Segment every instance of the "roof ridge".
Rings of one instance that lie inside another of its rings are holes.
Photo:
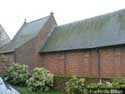
[[[26,25],[34,22],[40,20],[44,19],[50,16],[46,16],[41,18],[28,22],[24,22],[17,32],[13,39],[10,41],[13,41],[16,37],[17,34],[20,33],[21,29]]]
[[[48,17],[51,17],[49,16],[51,15],[47,16],[34,20],[33,20],[29,22],[25,22],[28,24],[33,23],[33,22],[45,19]]]
[[[88,20],[97,18],[98,17],[102,17],[116,14],[117,13],[121,13],[119,12],[124,11],[125,13],[125,9],[122,9],[118,10],[110,12],[103,14],[98,15],[88,18],[83,19],[76,21],[71,22],[57,26],[60,27],[70,25],[76,23],[77,23]]]
[[[3,30],[3,31],[9,39],[10,40],[11,40],[8,34],[5,30],[1,24],[0,25]]]
[[[12,42],[20,32],[22,29],[27,23],[28,22],[24,22],[15,35],[11,41]]]

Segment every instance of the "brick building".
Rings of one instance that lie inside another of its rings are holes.
[[[10,42],[10,38],[9,37],[1,25],[0,26],[0,47],[2,47]],[[3,55],[1,55],[0,58],[0,63],[1,61],[0,66],[0,70],[2,70],[2,68],[6,66],[8,64],[4,65],[6,64],[3,62],[7,62],[5,61],[6,57]]]
[[[44,67],[54,73],[80,74],[86,76],[99,76],[104,77],[121,76],[125,76],[125,10],[120,10],[118,11],[99,16],[67,24],[59,26],[57,25],[54,17],[52,12],[49,16],[27,23],[28,22],[24,22],[24,23],[16,35],[11,42],[7,45],[1,48],[0,51],[1,55],[8,57],[8,59],[7,63],[13,63],[11,62],[21,63],[29,65],[31,69],[35,67]]]
[[[37,58],[39,57],[39,51],[41,47],[41,45],[42,47],[48,38],[48,33],[52,31],[53,31],[54,27],[56,27],[56,23],[54,17],[53,18],[53,13],[50,14],[50,15],[40,19],[30,22],[26,22],[25,20],[23,24],[17,33],[14,37],[8,44],[4,46],[0,49],[0,53],[3,57],[3,54],[6,58],[6,63],[10,65],[10,64],[15,63],[19,63],[26,64],[30,66],[30,70],[31,69],[36,66],[34,65],[37,64],[39,62]]]

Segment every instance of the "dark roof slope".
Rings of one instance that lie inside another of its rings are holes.
[[[121,10],[107,14],[99,16],[84,20],[75,22],[68,24],[57,27],[48,40],[46,44],[41,50],[40,52],[47,52],[60,51],[71,50],[80,49],[84,49],[100,47],[109,46],[114,45],[125,44],[125,10]]]
[[[9,43],[10,42],[10,38],[9,37],[1,25],[0,26],[0,47],[1,47]]]
[[[21,46],[25,43],[37,36],[43,27],[47,22],[50,17],[51,16],[48,16],[43,18],[27,23],[28,22],[24,22],[24,23],[15,36],[11,42],[0,49],[0,53],[7,53],[15,51],[15,49]]]

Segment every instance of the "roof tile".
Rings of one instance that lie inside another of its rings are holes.
[[[91,18],[84,20],[79,21],[67,24],[60,26],[57,27],[50,37],[46,43],[44,47],[41,48],[40,52],[47,52],[60,51],[71,50],[80,49],[84,49],[100,47],[109,46],[114,45],[125,44],[125,10],[121,10],[114,12],[99,16]]]

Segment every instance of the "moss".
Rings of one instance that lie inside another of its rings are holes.
[[[122,31],[125,25],[125,15],[121,14],[120,13],[117,17],[119,25],[120,32],[121,31]]]
[[[100,17],[99,19],[95,19],[95,20],[94,24],[95,22],[94,26],[95,24],[94,29],[97,30],[98,30],[105,26],[106,22],[107,23],[111,20],[111,16],[109,14],[108,16]]]
[[[122,44],[124,43],[120,35],[115,35],[120,33],[123,34],[125,33],[125,32],[119,32],[125,30],[125,12],[123,11],[119,11],[117,12],[111,13],[103,15],[88,19],[75,22],[67,24],[57,27],[57,29],[53,32],[51,36],[48,40],[46,45],[45,45],[43,50],[42,48],[40,52],[43,52],[62,51],[66,50],[81,49],[81,48],[84,49],[98,47],[110,46],[113,45]],[[119,15],[118,17],[116,16]],[[115,33],[114,31],[115,28]],[[119,40],[121,41],[116,41]],[[115,36],[112,36],[113,35]],[[115,39],[117,40],[114,40]]]

